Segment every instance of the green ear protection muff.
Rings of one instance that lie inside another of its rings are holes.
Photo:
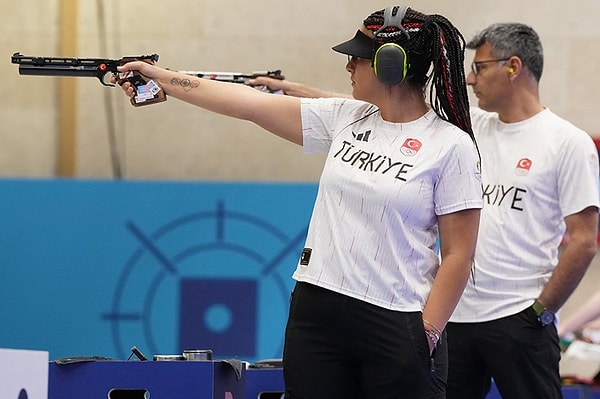
[[[384,40],[381,34],[387,27],[398,27],[410,39],[408,32],[403,28],[401,23],[403,19],[408,7],[404,6],[394,6],[384,9],[384,24],[374,33],[374,53],[372,57],[372,63],[375,74],[381,82],[387,85],[394,85],[403,81],[406,77],[409,65],[406,52],[403,47],[395,43],[385,43],[375,50],[378,41]]]

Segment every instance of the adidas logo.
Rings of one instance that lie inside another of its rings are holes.
[[[363,133],[356,134],[355,132],[352,132],[352,134],[355,139],[355,140],[360,141],[368,142],[370,134],[371,134],[371,130],[368,130]]]

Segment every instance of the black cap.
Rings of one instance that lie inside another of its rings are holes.
[[[373,52],[373,40],[365,34],[362,31],[358,30],[353,38],[335,46],[331,48],[337,52],[344,54],[361,58],[371,59]]]

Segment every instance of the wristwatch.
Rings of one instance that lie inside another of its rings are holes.
[[[543,304],[542,304],[536,300],[531,307],[534,311],[537,317],[539,323],[543,328],[550,324],[554,323],[555,319],[555,314],[545,308]]]

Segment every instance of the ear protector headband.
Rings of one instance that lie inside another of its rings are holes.
[[[374,33],[372,62],[375,74],[381,82],[387,85],[394,85],[403,81],[406,77],[408,70],[408,65],[407,54],[403,47],[395,43],[385,43],[375,50],[378,41],[385,40],[382,34],[387,27],[397,27],[410,39],[409,33],[402,26],[402,21],[408,8],[405,6],[394,6],[384,9],[384,24]]]

